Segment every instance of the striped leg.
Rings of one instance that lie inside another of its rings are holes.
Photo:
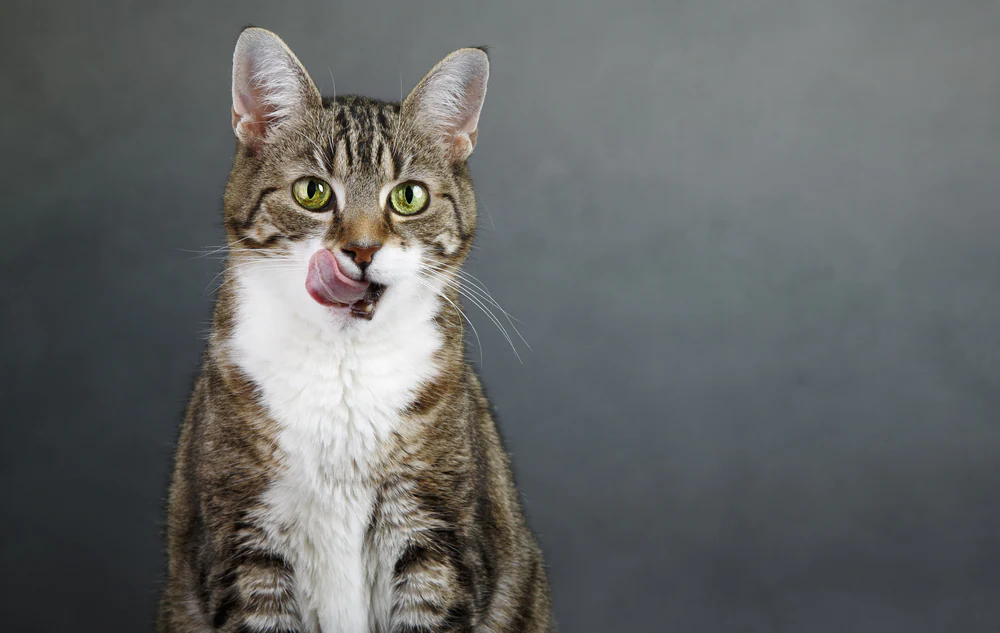
[[[211,602],[215,605],[212,623],[216,630],[228,633],[302,633],[303,629],[293,591],[293,576],[291,567],[285,559],[275,553],[262,549],[248,548],[235,553],[229,562],[229,567],[223,574]]]
[[[469,584],[469,574],[463,568],[457,557],[454,532],[447,530],[436,530],[417,541],[411,542],[397,562],[394,569],[392,633],[427,633],[466,632],[472,630],[472,591],[464,585]]]

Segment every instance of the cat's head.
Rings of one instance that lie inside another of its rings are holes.
[[[489,68],[486,52],[472,48],[454,51],[430,71],[401,104],[347,95],[324,100],[299,60],[274,33],[250,27],[242,32],[234,53],[232,123],[238,140],[237,153],[225,196],[225,225],[230,246],[229,275],[248,292],[271,293],[275,302],[285,302],[314,319],[324,319],[349,328],[389,310],[405,311],[414,303],[438,297],[468,254],[476,225],[476,204],[466,162],[476,143],[478,122],[486,91]]]

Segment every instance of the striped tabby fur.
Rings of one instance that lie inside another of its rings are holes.
[[[358,97],[322,98],[297,59],[274,34],[252,27],[242,33],[235,53],[233,124],[239,143],[224,201],[229,252],[210,339],[181,432],[169,500],[167,577],[159,618],[159,633],[244,632],[268,633],[537,632],[552,630],[548,584],[541,553],[524,520],[506,454],[480,383],[464,357],[463,322],[458,310],[459,270],[470,249],[476,226],[476,204],[465,160],[473,149],[488,73],[486,55],[476,48],[456,51],[433,69],[401,104]],[[364,298],[348,307],[322,305],[305,291],[311,258],[324,248],[334,255],[341,272],[371,284]],[[394,184],[418,180],[431,194],[428,208],[415,216],[393,213],[386,198]],[[318,177],[334,189],[326,208],[311,212],[296,203],[290,185],[301,177]]]

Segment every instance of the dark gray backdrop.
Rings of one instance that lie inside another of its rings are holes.
[[[566,632],[648,631],[739,632],[994,632],[1000,630],[1000,10],[997,2],[906,0],[663,0],[642,5],[600,0],[571,2],[335,2],[5,3],[2,12],[2,333],[2,630],[135,632],[150,628],[161,570],[161,506],[175,433],[204,338],[219,261],[187,252],[221,243],[220,201],[234,146],[229,110],[229,60],[239,28],[251,22],[283,35],[321,86],[395,99],[448,51],[464,45],[492,45],[493,70],[472,170],[483,202],[479,246],[470,268],[523,324],[522,365],[483,315],[473,316],[483,341],[482,372],[501,418],[531,519],[547,551],[559,617]]]

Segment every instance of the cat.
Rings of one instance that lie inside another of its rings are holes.
[[[354,96],[323,98],[294,53],[272,32],[251,26],[241,33],[234,52],[232,122],[238,145],[224,197],[224,226],[229,246],[210,336],[180,435],[168,501],[166,581],[158,619],[159,633],[226,631],[265,633],[537,632],[554,630],[547,575],[540,549],[525,522],[506,453],[480,382],[465,358],[463,321],[458,310],[460,271],[476,229],[476,202],[466,162],[475,145],[490,66],[484,49],[458,49],[436,65],[401,103]]]

